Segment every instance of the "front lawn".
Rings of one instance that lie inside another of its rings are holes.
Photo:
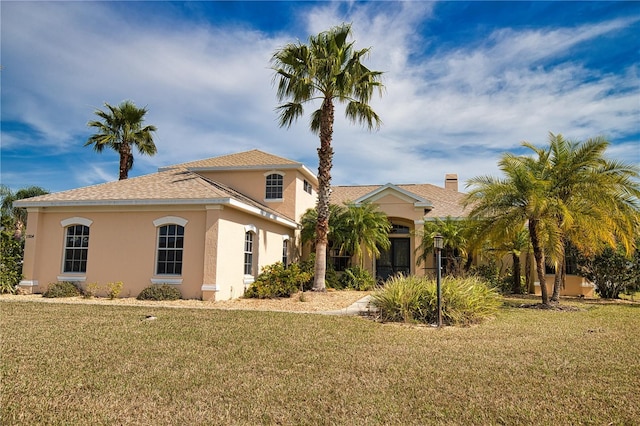
[[[578,301],[579,311],[556,311],[503,307],[496,319],[475,327],[442,329],[377,323],[361,318],[288,313],[128,306],[77,305],[4,301],[0,302],[1,357],[0,368],[1,425],[14,424],[205,424],[313,424],[361,425],[366,424],[510,424],[636,424],[640,416],[640,304],[596,304]]]

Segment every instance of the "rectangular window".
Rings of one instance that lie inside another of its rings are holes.
[[[70,272],[85,273],[87,265],[88,246],[89,240],[89,227],[82,225],[70,225],[67,229],[65,244],[65,254],[63,272]]]
[[[266,199],[283,199],[283,176],[279,174],[274,173],[267,176],[266,179],[266,196],[265,194]]]
[[[179,225],[172,224],[159,227],[158,232],[157,268],[156,273],[160,275],[181,275],[182,271],[184,239],[184,227]]]
[[[285,265],[283,266],[287,266],[288,262],[288,240],[283,240],[283,244],[282,263]]]
[[[312,185],[306,180],[304,180],[304,191],[308,193],[308,194],[312,194]]]
[[[245,233],[244,256],[244,275],[253,275],[253,233],[249,231]]]
[[[339,250],[331,249],[329,252],[330,263],[335,271],[343,271],[350,267],[351,261],[351,256],[345,252],[341,254]]]

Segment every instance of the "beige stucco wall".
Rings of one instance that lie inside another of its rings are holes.
[[[122,281],[124,285],[121,297],[135,297],[143,289],[151,285],[153,279],[157,283],[167,279],[181,291],[183,298],[202,298],[204,289],[208,298],[225,299],[242,296],[244,289],[243,258],[245,225],[254,225],[258,234],[255,252],[256,272],[266,264],[281,260],[283,234],[295,239],[294,230],[280,224],[226,206],[207,209],[203,206],[183,206],[174,208],[130,207],[60,208],[30,209],[29,215],[23,272],[23,285],[37,293],[45,292],[50,283],[66,280],[81,280],[82,286],[92,282],[104,287],[109,282]],[[174,216],[186,220],[183,255],[183,267],[181,276],[155,274],[157,245],[157,229],[153,221],[168,216]],[[63,273],[63,255],[66,230],[60,222],[75,217],[91,220],[86,274]]]
[[[303,214],[306,209],[315,205],[316,195],[315,187],[312,194],[305,193],[303,183],[305,179],[301,172],[294,169],[271,169],[269,170],[210,171],[198,173],[212,180],[222,183],[275,210],[286,217],[296,220]],[[278,173],[283,174],[283,199],[278,201],[265,199],[266,176],[272,173]]]
[[[588,280],[586,278],[574,275],[566,275],[565,280],[565,286],[560,291],[560,296],[575,296],[594,297],[594,285]],[[553,291],[554,275],[547,274],[545,277],[546,285],[549,295],[551,295]],[[540,282],[536,280],[534,283],[535,293],[537,295],[541,295],[541,291]]]

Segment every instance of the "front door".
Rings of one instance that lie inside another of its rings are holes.
[[[381,281],[385,281],[390,277],[399,273],[406,275],[410,275],[410,263],[411,259],[410,252],[410,238],[390,238],[391,246],[388,250],[380,250],[380,256],[376,262],[376,278]]]

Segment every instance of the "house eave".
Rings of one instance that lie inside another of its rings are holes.
[[[289,219],[239,201],[229,197],[224,198],[204,199],[176,199],[112,200],[67,200],[31,202],[23,201],[16,201],[13,205],[17,207],[34,208],[57,207],[94,207],[117,206],[173,206],[182,205],[187,206],[200,205],[204,206],[225,205],[229,206],[283,225],[293,229],[299,228],[296,222]]]

